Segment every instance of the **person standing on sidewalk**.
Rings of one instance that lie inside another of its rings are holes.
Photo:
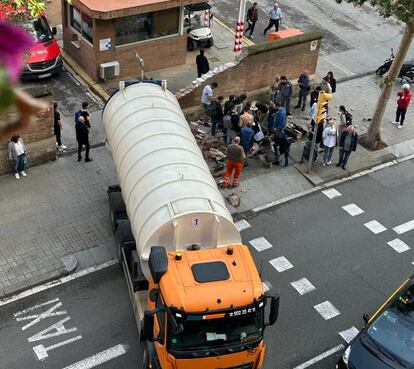
[[[332,164],[331,163],[332,155],[337,142],[337,133],[335,128],[333,125],[333,120],[331,119],[326,119],[326,126],[323,131],[322,136],[323,143],[324,147],[324,151],[322,164],[323,166]]]
[[[26,177],[27,175],[24,169],[26,158],[25,151],[25,147],[22,139],[19,134],[14,134],[11,139],[8,145],[8,156],[12,163],[13,171],[16,179],[20,180],[20,175]]]
[[[406,112],[412,96],[412,92],[410,90],[410,86],[409,84],[405,84],[401,87],[403,88],[397,94],[398,98],[397,102],[396,119],[393,123],[394,124],[398,124],[398,128],[403,128],[403,124],[405,119]]]
[[[196,61],[198,78],[202,76],[202,75],[210,71],[209,63],[207,58],[204,54],[204,49],[200,49],[199,54],[198,56],[197,54]]]
[[[279,30],[280,23],[282,19],[283,18],[281,8],[280,10],[279,5],[278,3],[274,3],[273,7],[269,12],[269,17],[270,17],[268,26],[264,29],[263,35],[266,35],[267,31],[273,27],[274,26],[275,27],[275,31],[278,32]]]
[[[249,30],[250,32],[248,36],[248,37],[252,39],[253,39],[253,34],[255,26],[256,23],[258,19],[258,15],[257,2],[254,2],[252,7],[248,9],[246,19],[248,23],[248,27],[246,30],[246,34]]]
[[[311,82],[307,70],[306,70],[299,76],[298,80],[299,90],[299,97],[297,105],[293,108],[300,108],[301,106],[301,110],[304,111],[308,93],[309,93],[311,86]]]
[[[228,186],[234,170],[232,187],[238,187],[239,183],[239,179],[241,172],[243,168],[243,164],[246,157],[245,152],[242,146],[240,146],[240,137],[236,136],[233,140],[233,143],[227,146],[227,156],[226,171],[222,187],[227,188]]]
[[[332,88],[330,82],[330,78],[327,76],[325,76],[322,80],[321,84],[320,82],[321,91],[327,93],[331,94],[332,92]]]
[[[286,109],[286,113],[289,117],[291,115],[290,110],[290,99],[292,95],[293,91],[293,89],[292,85],[288,80],[286,76],[281,76],[279,85],[278,89],[280,94],[280,105]]]
[[[90,114],[88,110],[89,103],[87,102],[82,102],[81,109],[75,113],[75,125],[78,121],[80,119],[78,118],[82,116],[85,118],[85,122],[88,127],[90,128]]]
[[[216,100],[211,102],[211,112],[210,117],[211,115],[211,136],[214,138],[216,134],[216,129],[222,129],[223,127],[223,110],[222,105],[221,105],[224,99],[224,97],[223,96],[219,96]]]
[[[354,127],[352,125],[348,126],[346,131],[343,132],[339,140],[340,153],[339,154],[339,162],[335,165],[345,170],[350,155],[352,151],[356,151],[358,140],[358,135]]]
[[[63,126],[62,125],[61,121],[60,114],[57,109],[58,105],[55,101],[53,104],[54,108],[54,134],[56,137],[56,141],[58,148],[59,151],[63,151],[68,147],[64,145],[63,145],[61,141],[61,135]]]
[[[78,161],[82,161],[82,156],[81,154],[83,146],[85,146],[85,162],[91,162],[92,160],[89,156],[90,147],[89,140],[89,128],[87,124],[86,118],[84,116],[80,116],[75,126],[76,133],[76,137],[78,144]]]
[[[275,103],[274,106],[276,111],[274,119],[274,128],[275,128],[277,132],[283,132],[287,124],[287,118],[286,109],[279,103]]]
[[[204,109],[204,126],[208,126],[208,119],[210,115],[210,109],[212,100],[214,100],[213,90],[218,87],[218,86],[217,82],[213,82],[211,85],[207,84],[204,87],[202,92],[201,101],[202,104]]]
[[[335,79],[332,71],[329,71],[326,76],[327,77],[329,78],[329,83],[331,87],[332,91],[332,93],[335,93],[336,91],[336,79]]]

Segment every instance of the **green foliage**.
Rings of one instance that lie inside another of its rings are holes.
[[[336,0],[337,3],[342,3],[343,1],[354,4],[356,6],[361,6],[367,3],[373,6],[377,10],[379,14],[385,18],[389,17],[394,16],[400,21],[405,22],[413,21],[414,13],[414,0]]]

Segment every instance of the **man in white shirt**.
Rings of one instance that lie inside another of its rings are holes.
[[[205,114],[204,117],[204,125],[208,126],[208,119],[210,115],[210,113],[211,101],[214,100],[213,90],[218,87],[218,86],[217,82],[214,82],[210,85],[205,85],[203,89],[201,98],[201,102],[203,106]]]
[[[268,15],[270,17],[268,26],[265,29],[263,34],[266,35],[266,32],[274,26],[275,26],[275,31],[278,32],[279,30],[280,21],[282,20],[283,16],[282,17],[282,12],[280,8],[278,3],[274,3],[273,8],[269,11]]]

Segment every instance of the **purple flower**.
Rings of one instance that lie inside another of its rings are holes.
[[[24,55],[30,48],[33,45],[34,41],[33,37],[21,28],[9,22],[0,21],[0,63],[6,70],[12,83],[16,82],[20,76],[24,61]]]

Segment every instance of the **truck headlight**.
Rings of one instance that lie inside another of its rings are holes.
[[[342,358],[345,364],[348,365],[348,363],[351,351],[351,346],[348,346],[343,355]]]

